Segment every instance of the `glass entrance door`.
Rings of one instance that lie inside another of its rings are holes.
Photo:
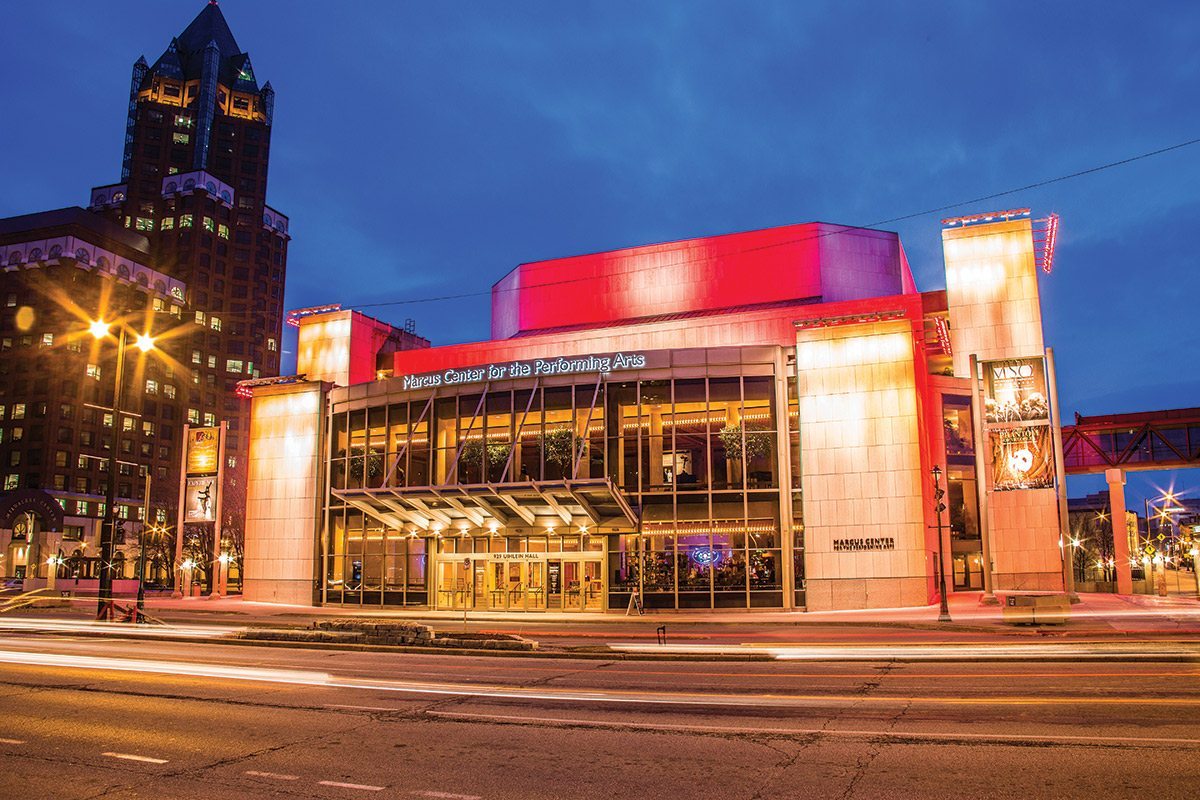
[[[587,611],[599,611],[603,609],[604,599],[604,587],[602,563],[598,558],[581,561],[583,579],[581,588],[582,608]]]
[[[444,609],[460,609],[472,607],[472,583],[475,578],[475,570],[467,566],[461,558],[453,557],[439,561],[437,578],[438,594],[438,607]]]
[[[598,611],[603,609],[603,599],[604,593],[602,560],[597,558],[550,559],[547,563],[548,574],[547,583],[548,609],[554,611]]]

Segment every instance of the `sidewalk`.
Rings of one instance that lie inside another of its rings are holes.
[[[1029,632],[1030,628],[1005,624],[1001,606],[980,606],[980,593],[956,593],[949,598],[952,623],[938,623],[938,606],[907,608],[817,612],[773,611],[649,612],[642,616],[626,616],[622,613],[596,614],[541,612],[506,612],[468,611],[468,624],[518,627],[535,636],[538,628],[582,631],[611,631],[665,624],[674,629],[710,628],[777,629],[832,628],[904,628],[941,631]],[[366,617],[423,621],[437,625],[462,624],[464,612],[370,607],[317,607],[251,602],[236,596],[217,599],[156,597],[147,599],[147,613],[175,621],[307,627],[316,619],[335,617]],[[1080,603],[1072,605],[1069,623],[1058,626],[1044,626],[1044,630],[1070,634],[1200,634],[1200,601],[1186,597],[1122,596],[1107,594],[1080,594]]]

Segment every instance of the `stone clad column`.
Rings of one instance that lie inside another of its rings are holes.
[[[1124,488],[1126,477],[1122,469],[1107,469],[1105,475],[1108,487],[1114,545],[1114,555],[1117,583],[1117,593],[1123,595],[1132,594],[1132,582],[1128,532]]]

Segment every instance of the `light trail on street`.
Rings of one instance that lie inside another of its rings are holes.
[[[479,800],[557,800],[576,797],[672,795],[681,786],[700,787],[688,797],[782,800],[803,796],[871,796],[938,797],[966,781],[978,796],[1009,798],[1140,795],[1183,799],[1200,770],[1200,666],[1176,661],[1130,663],[1121,653],[1179,652],[1161,643],[1110,642],[1104,665],[1061,661],[1062,643],[1044,643],[1058,660],[991,663],[969,658],[952,663],[888,658],[846,661],[759,660],[734,662],[500,657],[326,650],[161,639],[144,641],[24,630],[0,636],[0,754],[10,769],[0,776],[0,796],[20,796],[22,786],[37,784],[46,798],[190,796],[232,800],[258,796],[475,798]]]

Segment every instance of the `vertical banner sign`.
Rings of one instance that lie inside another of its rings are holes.
[[[178,516],[176,548],[176,563],[182,563],[184,535],[183,528],[185,524],[213,524],[214,538],[219,541],[220,488],[222,483],[222,463],[223,456],[222,426],[200,427],[185,426],[185,444],[182,455],[183,463],[180,479],[180,506]],[[181,595],[181,570],[176,569],[176,595]],[[220,548],[215,540],[213,553],[215,558]]]
[[[218,457],[219,427],[199,427],[189,428],[185,460],[185,472],[187,476],[202,475],[212,475],[218,471]]]
[[[1027,427],[1005,428],[988,431],[991,450],[992,476],[994,488],[999,491],[1017,489],[1049,488],[1054,486],[1055,473],[1052,443],[1048,424]]]
[[[999,425],[1018,422],[1036,422],[1049,423],[1049,406],[1046,393],[1046,377],[1044,359],[1040,357],[984,362],[985,418],[988,425]]]
[[[1044,357],[983,361],[984,416],[990,455],[993,488],[998,491],[1054,487],[1056,473]]]
[[[216,518],[216,507],[217,479],[214,475],[204,477],[188,477],[186,481],[184,515],[185,522],[214,522]]]
[[[185,452],[184,486],[184,505],[183,514],[184,522],[216,522],[217,499],[220,483],[218,477],[220,456],[219,451],[220,431],[218,427],[188,428]]]

